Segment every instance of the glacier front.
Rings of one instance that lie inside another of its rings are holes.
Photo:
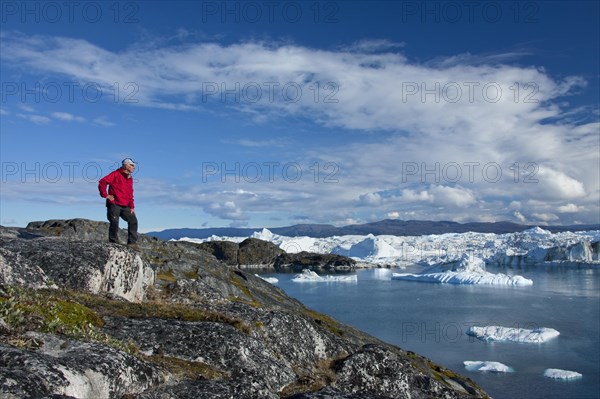
[[[594,267],[600,265],[600,231],[562,232],[556,234],[538,227],[520,232],[503,234],[485,233],[453,233],[420,236],[360,235],[335,236],[322,238],[306,237],[291,237],[274,234],[267,229],[254,233],[251,237],[272,242],[290,254],[305,251],[326,254],[330,253],[348,256],[360,262],[381,266],[401,267],[410,264],[429,266],[458,261],[466,254],[482,259],[487,265],[515,267],[521,267],[535,264],[586,265]],[[183,241],[199,242],[224,240],[238,243],[249,237],[228,237],[213,236],[204,239],[182,238]]]

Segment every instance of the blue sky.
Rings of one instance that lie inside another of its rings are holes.
[[[34,220],[81,217],[104,221],[105,206],[97,191],[97,180],[117,167],[121,159],[129,156],[139,162],[134,184],[141,231],[180,227],[250,226],[272,227],[302,223],[353,224],[390,218],[409,220],[502,221],[544,225],[600,222],[599,3],[595,1],[283,1],[208,1],[36,2],[2,1],[0,46],[1,86],[0,106],[1,204],[0,224],[23,226]]]

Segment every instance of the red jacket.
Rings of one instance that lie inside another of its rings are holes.
[[[107,199],[107,203],[113,203],[120,206],[129,207],[133,210],[134,208],[133,183],[133,179],[131,175],[126,174],[122,168],[120,168],[103,177],[99,182],[98,187],[101,197],[105,198],[109,195],[114,195],[114,202]],[[108,195],[107,192],[107,185],[108,187]]]

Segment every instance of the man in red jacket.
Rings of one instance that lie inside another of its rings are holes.
[[[106,198],[107,216],[110,223],[109,232],[109,242],[120,243],[118,238],[119,222],[119,218],[123,218],[128,224],[128,241],[127,246],[139,252],[140,249],[137,243],[138,237],[138,222],[134,208],[133,183],[132,173],[135,169],[135,163],[131,158],[127,158],[122,161],[122,167],[112,172],[100,180],[98,186],[101,197]]]

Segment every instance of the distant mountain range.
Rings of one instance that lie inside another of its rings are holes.
[[[488,222],[460,223],[448,221],[428,221],[410,220],[406,221],[386,219],[382,221],[338,227],[327,224],[300,224],[286,227],[268,228],[275,234],[292,237],[297,236],[306,236],[318,238],[347,235],[381,235],[414,236],[436,234],[473,232],[502,234],[523,231],[536,226],[534,225],[524,225],[508,222]],[[188,228],[168,229],[156,232],[146,233],[164,240],[177,239],[184,237],[195,238],[207,238],[211,236],[247,237],[254,233],[262,230],[262,228],[238,228],[223,227],[219,228]],[[573,231],[600,230],[600,224],[590,224],[586,225],[554,226],[539,226],[552,232]]]

